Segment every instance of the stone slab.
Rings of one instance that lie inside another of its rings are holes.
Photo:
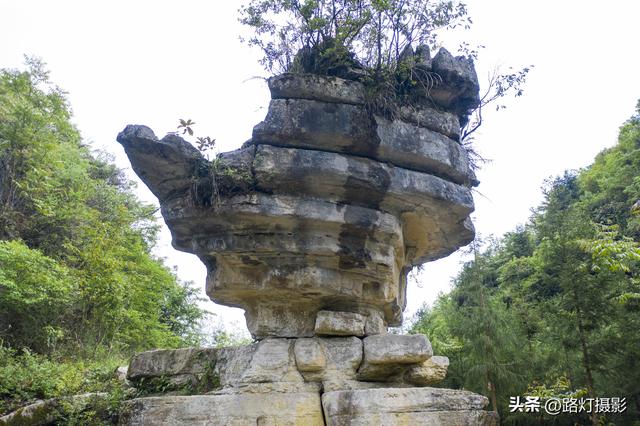
[[[127,372],[127,377],[129,380],[136,381],[143,378],[152,378],[154,377],[199,374],[204,373],[209,366],[215,366],[219,350],[214,348],[184,348],[180,349],[161,349],[142,352],[134,355],[130,362]]]
[[[388,330],[385,322],[383,316],[376,312],[372,312],[367,318],[365,325],[365,335],[369,336],[370,335],[386,334]]]
[[[418,210],[422,206],[432,206],[433,211],[441,207],[437,204],[441,202],[443,211],[448,206],[459,213],[457,219],[461,220],[473,210],[473,201],[470,188],[455,184],[431,174],[395,167],[369,159],[345,154],[315,150],[277,147],[266,145],[258,145],[254,170],[257,187],[265,191],[314,195],[329,200],[335,199],[341,202],[381,209],[395,213]]]
[[[353,415],[338,415],[327,418],[326,426],[366,426],[377,425],[394,426],[417,425],[460,426],[498,426],[499,422],[499,418],[496,413],[479,410],[462,410],[458,411],[439,411],[417,412],[391,413],[376,413]]]
[[[268,338],[259,342],[247,368],[240,378],[240,382],[245,383],[288,382],[302,382],[304,381],[301,375],[297,370],[293,353],[293,347],[294,341],[289,339],[280,339]]]
[[[442,111],[426,107],[410,107],[406,106],[400,108],[399,116],[403,121],[414,124],[420,127],[424,127],[431,130],[442,134],[455,141],[460,141],[460,125],[458,117],[450,112]]]
[[[318,426],[324,425],[321,402],[319,393],[305,392],[301,393],[247,393],[241,394],[156,397],[136,399],[125,402],[120,421],[120,425],[137,426],[155,425],[176,426],[188,425],[233,426],[247,425]]]
[[[388,212],[401,217],[406,256],[404,261],[412,265],[444,256],[473,240],[474,230],[467,216],[473,211],[473,198],[469,189],[432,175],[382,164],[370,159],[323,151],[287,148],[260,145],[257,150],[254,170],[257,187],[268,192],[311,196],[334,201],[341,204],[357,205]]]
[[[323,371],[325,368],[327,363],[323,348],[319,341],[317,339],[301,338],[295,341],[294,351],[296,363],[298,370],[302,372],[316,372]]]
[[[432,388],[379,388],[369,389],[325,392],[322,396],[322,402],[327,425],[339,426],[344,425],[363,425],[382,424],[387,425],[424,424],[451,425],[496,425],[497,416],[493,413],[482,411],[489,401],[486,397],[466,391]]]
[[[419,386],[433,385],[442,381],[446,376],[449,363],[449,358],[442,356],[433,356],[419,364],[410,367],[406,372],[404,376],[406,382]]]
[[[432,348],[430,343],[426,336],[420,334],[410,335],[400,335],[388,334],[386,335],[380,335],[368,336],[363,340],[364,346],[364,359],[365,363],[374,364],[410,364],[423,362],[433,355]]]
[[[342,79],[337,77],[325,76],[310,74],[301,74],[285,73],[268,79],[268,84],[271,94],[272,99],[306,99],[334,103],[340,103],[357,105],[361,105],[365,103],[365,91],[364,86],[360,83],[355,81]]]
[[[346,312],[328,311],[322,310],[317,313],[314,331],[316,335],[347,336],[363,336],[364,332],[366,317],[357,313],[351,312]]]
[[[345,381],[355,380],[356,372],[362,361],[363,354],[362,341],[356,337],[332,337],[320,338],[316,337],[309,339],[298,339],[295,346],[296,360],[297,364],[306,382],[322,382],[324,387],[340,388],[340,384]]]
[[[347,153],[393,164],[397,166],[427,173],[436,174],[459,184],[469,184],[476,180],[469,167],[467,154],[459,143],[437,132],[397,120],[390,121],[378,116],[372,117],[361,107],[342,104],[333,104],[301,99],[295,100],[272,99],[266,119],[254,128],[252,140],[254,144],[264,144]]]

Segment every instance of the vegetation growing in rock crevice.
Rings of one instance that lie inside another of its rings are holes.
[[[228,164],[223,158],[217,157],[207,163],[205,168],[200,172],[196,172],[193,178],[193,182],[191,188],[191,199],[195,206],[209,207],[218,205],[223,197],[229,197],[238,194],[245,194],[251,192],[254,188],[253,177],[250,170],[240,167],[235,167]]]
[[[200,162],[196,162],[192,177],[192,181],[190,189],[190,199],[194,206],[210,207],[219,205],[221,198],[239,194],[246,194],[254,189],[254,181],[250,165],[236,166],[230,164],[217,153],[213,159],[209,160],[209,154],[215,150],[215,140],[208,136],[197,136],[193,143],[203,156]],[[180,119],[180,123],[175,134],[194,136],[193,126],[197,124],[190,119]]]
[[[617,145],[600,153],[592,166],[578,172],[570,172],[547,182],[544,204],[538,208],[527,225],[486,244],[484,250],[476,249],[474,258],[465,264],[453,283],[453,290],[439,298],[433,307],[425,308],[418,316],[412,331],[427,334],[431,339],[436,353],[449,356],[451,365],[443,387],[463,387],[488,395],[499,410],[505,424],[605,424],[631,424],[640,417],[640,377],[636,364],[640,348],[640,292],[638,287],[640,270],[640,216],[634,207],[640,199],[640,102],[636,114],[622,126]],[[509,397],[526,395],[565,398],[626,398],[626,410],[623,414],[601,413],[589,416],[585,413],[550,416],[543,413],[509,413]]]
[[[367,94],[369,109],[393,118],[400,106],[437,106],[429,97],[430,90],[442,82],[442,77],[411,58],[415,46],[420,62],[429,57],[429,48],[436,47],[438,30],[458,28],[469,28],[472,22],[464,2],[444,0],[252,0],[240,9],[240,22],[255,32],[246,42],[262,50],[263,56],[260,62],[271,73],[293,72],[318,74],[360,80],[368,87]],[[506,74],[496,74],[489,80],[485,91],[479,99],[461,111],[462,140],[467,139],[466,147],[474,157],[478,157],[470,144],[473,134],[482,124],[482,109],[507,95],[521,96],[530,67]],[[477,60],[478,52],[465,43],[459,49],[470,59]],[[502,109],[505,105],[498,105],[495,109]]]

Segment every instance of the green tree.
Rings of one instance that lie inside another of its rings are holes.
[[[621,127],[618,145],[600,153],[592,166],[582,171],[567,173],[548,182],[544,191],[545,199],[527,225],[507,234],[464,266],[455,281],[452,292],[440,297],[434,308],[422,312],[415,326],[427,335],[433,333],[440,352],[452,358],[447,386],[473,388],[490,396],[490,389],[468,380],[482,377],[478,372],[491,372],[490,366],[506,362],[509,393],[497,385],[498,408],[504,424],[563,424],[613,422],[626,425],[640,418],[640,377],[635,366],[640,346],[637,330],[640,325],[640,294],[639,290],[640,254],[637,201],[640,197],[636,180],[640,173],[640,116],[638,112]],[[626,413],[581,413],[556,416],[509,413],[504,410],[508,395],[537,395],[541,397],[625,397],[628,402]]]
[[[76,290],[70,271],[66,267],[34,250],[29,249],[25,244],[19,241],[0,241],[0,325],[1,323],[0,336],[11,336],[13,345],[17,347],[28,347],[40,352],[47,352],[55,349],[58,338],[64,334],[64,329],[69,326],[69,313]]]
[[[66,350],[70,354],[125,353],[153,347],[176,346],[193,341],[202,312],[195,304],[197,294],[186,284],[182,284],[162,262],[151,254],[158,228],[153,216],[154,208],[138,201],[131,190],[132,185],[119,170],[102,157],[92,154],[70,121],[71,115],[63,92],[51,84],[42,64],[30,59],[28,71],[0,70],[0,240],[5,240],[0,247],[0,337],[5,343],[18,348],[25,347],[44,353]]]
[[[512,312],[508,310],[502,299],[495,294],[499,291],[494,256],[497,247],[493,246],[480,254],[477,241],[472,246],[473,261],[466,264],[454,283],[454,289],[451,296],[455,307],[450,326],[453,334],[463,339],[465,355],[463,366],[466,373],[464,385],[488,395],[493,410],[498,411],[502,406],[501,401],[506,401],[519,380],[520,358],[519,350],[524,342],[518,328],[513,326]]]
[[[311,73],[361,80],[367,88],[368,106],[379,113],[393,116],[398,105],[420,106],[421,102],[431,106],[430,91],[443,81],[441,76],[432,71],[423,59],[430,54],[429,49],[437,46],[437,30],[459,27],[469,28],[472,22],[462,1],[444,0],[251,0],[240,9],[240,22],[248,26],[255,33],[246,42],[251,46],[258,47],[264,55],[260,62],[267,71],[276,74],[284,72]],[[510,95],[521,96],[531,66],[505,74],[496,72],[491,76],[485,89],[476,102],[472,99],[461,116],[462,138],[474,166],[484,161],[471,146],[474,134],[483,123],[482,111],[490,104],[495,104],[497,110],[505,108],[505,104],[496,104],[500,99]],[[459,49],[470,60],[477,60],[478,52],[464,42]]]
[[[422,0],[253,0],[240,9],[241,22],[254,30],[255,34],[248,41],[249,45],[260,47],[265,57],[260,61],[268,71],[281,72],[291,70],[297,52],[321,50],[328,56],[335,55],[346,57],[352,52],[351,57],[369,67],[378,69],[396,64],[404,48],[411,45],[435,45],[437,29],[470,24],[465,4],[457,1],[441,0],[436,1]]]

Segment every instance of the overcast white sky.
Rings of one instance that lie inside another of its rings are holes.
[[[265,82],[250,77],[266,75],[257,62],[259,54],[239,42],[238,37],[243,30],[237,22],[237,10],[242,1],[164,1],[0,0],[0,68],[20,68],[25,54],[39,56],[48,64],[53,81],[68,92],[75,122],[85,139],[114,155],[119,166],[130,170],[129,162],[114,137],[128,124],[148,124],[160,137],[174,129],[179,118],[192,118],[197,124],[196,133],[216,137],[220,152],[235,149],[251,136],[252,127],[264,118],[269,97]],[[476,66],[482,84],[492,68],[535,64],[522,97],[509,102],[509,109],[496,113],[488,112],[476,143],[484,157],[493,160],[478,173],[481,185],[477,188],[475,222],[478,233],[500,235],[527,221],[531,209],[541,201],[540,188],[545,178],[589,165],[599,151],[615,144],[618,127],[631,115],[640,96],[640,42],[637,20],[640,15],[640,0],[610,0],[605,4],[590,0],[468,0],[468,7],[475,26],[462,36],[472,44],[486,45]],[[459,270],[460,255],[427,264],[423,275],[409,287],[407,317],[449,287],[450,278]],[[178,275],[185,280],[193,280],[204,290],[205,269],[194,256],[174,251],[166,230],[156,252],[178,267]],[[226,324],[245,326],[241,310],[210,306]],[[149,202],[158,203],[142,183],[138,194]],[[459,43],[453,35],[443,44],[454,52]]]

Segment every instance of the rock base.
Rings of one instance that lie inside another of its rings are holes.
[[[181,396],[156,397],[136,399],[128,402],[121,417],[121,424],[130,425],[250,425],[299,425],[320,426],[325,424],[322,413],[320,395],[316,393],[285,393]]]
[[[482,409],[486,404],[486,398],[469,392],[435,388],[381,388],[344,391],[334,391],[321,394],[317,392],[270,392],[154,397],[134,399],[126,403],[121,419],[122,425],[301,425],[310,426],[331,425],[335,426],[350,425],[396,425],[419,424],[461,426],[466,425],[498,425],[497,414]]]
[[[119,423],[126,425],[358,425],[382,424],[389,425],[409,424],[460,425],[497,425],[497,415],[483,410],[488,402],[486,397],[469,392],[418,386],[437,383],[444,378],[448,364],[447,357],[433,356],[430,341],[423,335],[395,335],[387,334],[364,337],[321,337],[290,339],[272,338],[238,348],[206,348],[150,351],[135,355],[129,367],[127,377],[140,393],[149,396],[126,401]]]
[[[452,389],[428,388],[406,388],[400,389],[390,388],[329,392],[322,395],[323,410],[327,425],[337,426],[350,425],[406,425],[410,424],[423,425],[498,425],[498,419],[496,413],[484,411],[483,407],[487,404],[487,398],[467,391],[453,390]]]

